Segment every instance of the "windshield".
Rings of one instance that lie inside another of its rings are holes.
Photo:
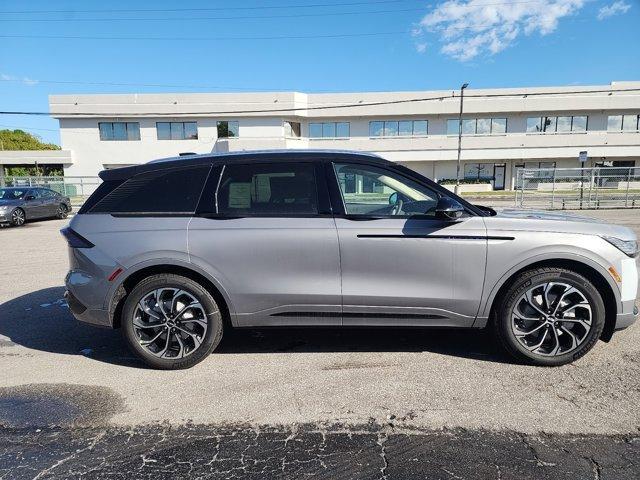
[[[18,189],[0,189],[0,199],[7,200],[9,200],[22,199],[26,193],[26,190]]]

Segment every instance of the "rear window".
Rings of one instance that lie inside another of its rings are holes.
[[[318,202],[314,166],[310,163],[276,163],[272,164],[226,165],[217,194],[218,214],[231,216],[238,215],[314,215],[318,213]]]
[[[139,174],[127,180],[108,193],[89,210],[92,213],[159,213],[194,213],[210,168],[210,165],[190,168],[166,169]]]

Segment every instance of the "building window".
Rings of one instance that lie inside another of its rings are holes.
[[[464,178],[467,180],[492,180],[494,177],[494,163],[467,163],[464,167]]]
[[[413,121],[407,120],[402,121],[373,121],[369,122],[369,137],[382,137],[403,136],[407,137],[414,136],[426,136],[428,131],[428,120],[417,120]]]
[[[506,133],[507,125],[507,118],[483,118],[477,119],[462,119],[462,135],[483,135],[502,134]],[[459,125],[459,119],[449,119],[447,122],[447,135],[458,135]]]
[[[545,117],[533,117],[527,118],[527,133],[558,133],[581,132],[586,132],[588,127],[588,116],[547,116]]]
[[[350,138],[350,122],[324,122],[322,123],[309,123],[309,138]]]
[[[135,141],[140,140],[140,128],[138,122],[99,122],[98,124],[99,128],[100,140],[107,141]]]
[[[217,134],[218,138],[234,138],[239,136],[239,121],[217,121]]]
[[[197,122],[157,122],[156,124],[158,140],[183,140],[198,139]]]
[[[301,125],[299,122],[285,121],[284,124],[285,133],[285,137],[294,138],[300,138],[301,134]]]
[[[640,130],[639,119],[640,121],[640,115],[617,115],[613,116],[608,116],[608,131],[635,131]]]

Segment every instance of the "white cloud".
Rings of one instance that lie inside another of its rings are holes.
[[[427,32],[437,33],[442,43],[441,52],[461,61],[466,61],[483,54],[493,55],[509,47],[522,35],[530,35],[537,32],[541,35],[548,35],[556,29],[561,18],[577,13],[588,0],[552,0],[503,2],[499,4],[499,0],[449,0],[438,5],[420,21],[419,25],[414,30],[414,36],[422,36]]]
[[[427,43],[423,42],[419,42],[415,45],[417,53],[425,53],[427,49],[428,45]]]
[[[19,77],[13,75],[9,75],[4,73],[0,73],[0,80],[3,81],[20,82],[28,86],[33,86],[39,83],[39,81],[28,77],[19,78]]]
[[[622,0],[618,0],[611,4],[603,7],[599,9],[597,16],[598,20],[602,20],[619,14],[623,14],[627,12],[632,6]]]

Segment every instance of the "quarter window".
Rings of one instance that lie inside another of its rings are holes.
[[[91,209],[91,213],[171,214],[180,213],[185,214],[195,212],[210,166],[175,169],[164,169],[151,172],[142,173],[129,179],[109,193]]]
[[[226,165],[216,195],[216,202],[219,215],[234,216],[238,215],[247,216],[253,215],[262,216],[314,215],[318,213],[318,203],[314,163],[283,163],[274,164]]]
[[[218,138],[234,138],[239,136],[239,121],[217,121],[217,134]]]
[[[157,122],[156,124],[158,140],[183,140],[198,139],[197,122]]]
[[[98,122],[100,140],[105,141],[133,141],[140,140],[140,128],[138,122]]]
[[[380,167],[351,164],[333,164],[341,192],[346,214],[351,215],[384,217],[422,215],[434,216],[438,198],[438,194],[430,189],[398,173]]]

